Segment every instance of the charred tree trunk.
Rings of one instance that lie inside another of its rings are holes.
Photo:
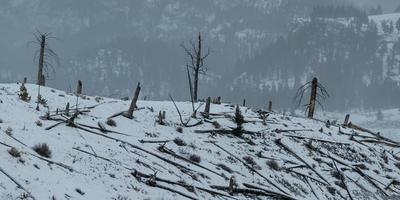
[[[198,98],[198,82],[199,70],[201,69],[202,61],[202,54],[201,56],[202,48],[202,42],[201,35],[199,32],[198,39],[198,47],[196,57],[196,63],[194,75],[194,95],[193,97],[195,102],[197,102]]]
[[[271,112],[272,112],[272,101],[269,101],[268,106],[268,111]]]
[[[317,78],[313,78],[312,82],[312,86],[310,100],[308,107],[308,118],[312,119],[314,116],[315,109],[316,103],[317,94],[318,80]]]
[[[343,125],[346,126],[349,124],[350,115],[348,113],[345,118],[344,123]]]
[[[137,109],[137,102],[140,92],[141,88],[140,83],[139,81],[135,91],[134,96],[132,100],[129,108],[128,111],[127,111],[122,114],[123,116],[128,118],[131,119],[133,118],[133,112],[136,107]]]
[[[44,35],[41,36],[40,46],[40,50],[39,61],[38,68],[37,83],[38,85],[43,86],[45,85],[44,80],[43,70],[44,66],[44,56],[46,40],[46,36]]]
[[[204,112],[209,114],[210,112],[211,97],[208,97],[206,101],[205,109]]]

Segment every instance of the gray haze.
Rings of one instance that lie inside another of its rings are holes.
[[[2,0],[0,4],[0,48],[0,82],[17,82],[28,76],[29,82],[35,82],[37,63],[33,61],[37,47],[28,42],[35,40],[33,34],[37,31],[52,33],[56,38],[48,42],[60,58],[60,65],[48,70],[48,86],[71,91],[79,79],[83,80],[85,93],[119,98],[131,95],[132,90],[139,80],[143,85],[143,98],[165,101],[170,93],[179,100],[189,100],[189,91],[184,67],[187,61],[180,45],[195,39],[197,33],[201,32],[205,40],[205,46],[211,48],[211,54],[206,63],[209,73],[201,78],[199,98],[222,96],[223,100],[238,103],[245,97],[250,105],[262,106],[272,98],[278,107],[293,107],[293,97],[307,66],[293,69],[292,65],[302,62],[289,63],[291,59],[284,54],[302,46],[285,46],[281,55],[272,55],[278,47],[279,38],[297,38],[296,33],[302,30],[316,5],[348,5],[351,1],[329,0],[96,0]],[[313,64],[322,72],[316,73],[332,92],[332,100],[327,102],[327,109],[346,109],[354,107],[380,107],[380,98],[372,102],[360,103],[365,96],[362,92],[356,97],[345,97],[364,86],[355,82],[354,87],[339,94],[334,81],[324,72],[339,70],[337,63],[326,65],[326,69]],[[376,7],[378,2],[382,5],[383,11],[389,13],[400,3],[390,0],[350,0],[360,8],[367,10]],[[284,72],[290,70],[285,74],[293,74],[295,82],[293,87],[288,81],[289,76],[273,76]],[[272,81],[279,86],[267,90],[259,85]],[[344,99],[355,102],[340,106],[335,105],[335,99]],[[357,70],[362,70],[363,63],[354,62],[342,65],[358,66]],[[375,64],[367,69],[374,73],[375,68],[383,68],[375,59]],[[363,59],[376,52],[366,52],[358,58]],[[335,81],[341,82],[348,77],[336,77]],[[390,102],[386,102],[383,106],[397,106]],[[377,80],[376,88],[381,83]],[[300,37],[298,41],[307,40]],[[313,28],[311,23],[309,31]]]

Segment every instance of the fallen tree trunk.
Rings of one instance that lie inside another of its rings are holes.
[[[244,186],[250,188],[260,190],[265,192],[271,194],[280,199],[287,200],[295,200],[295,198],[285,195],[281,194],[282,193],[277,193],[273,191],[263,188],[250,184],[246,183],[243,183]]]
[[[282,143],[281,139],[279,139],[274,142],[279,146],[283,148],[288,152],[293,155],[293,156],[304,164],[312,171],[329,185],[331,184],[320,174],[311,166],[303,159],[299,156],[292,150],[289,147]]]
[[[349,143],[345,143],[332,141],[320,139],[307,137],[302,136],[290,135],[285,135],[287,134],[283,135],[283,136],[288,137],[292,137],[301,139],[305,139],[312,140],[320,142],[327,143],[342,145],[352,145]]]
[[[184,161],[201,168],[206,170],[225,179],[227,179],[226,177],[221,174],[214,171],[197,163],[190,160],[179,155],[178,155],[171,150],[167,148],[166,149],[164,145],[162,145],[157,149],[161,152],[166,153],[173,156],[174,157]]]
[[[252,167],[245,162],[234,155],[220,146],[214,142],[210,141],[209,143],[210,143],[222,150],[240,162],[244,165],[249,169],[261,177],[265,180],[271,185],[277,189],[285,194],[289,194],[286,192],[271,181],[266,177],[260,173]]]
[[[2,168],[0,166],[0,172],[2,173],[6,176],[14,183],[18,186],[17,187],[25,191],[29,196],[31,198],[34,200],[35,200],[35,199],[28,190],[21,185],[18,181],[9,174]]]
[[[173,185],[176,185],[181,186],[188,189],[192,187],[201,191],[207,192],[208,193],[214,196],[216,195],[230,198],[234,199],[236,199],[232,197],[219,192],[204,188],[196,186],[193,186],[185,184],[182,182],[177,182],[155,177],[155,180]],[[136,178],[149,178],[152,176],[140,172],[136,170],[130,174]]]

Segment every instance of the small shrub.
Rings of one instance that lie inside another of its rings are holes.
[[[192,162],[199,163],[201,162],[201,159],[199,155],[193,154],[189,157],[189,158]]]
[[[31,97],[30,97],[28,92],[27,89],[23,83],[20,87],[20,91],[18,95],[21,100],[26,101],[30,101]]]
[[[5,131],[6,134],[10,136],[12,135],[13,129],[10,127],[8,127]]]
[[[279,164],[274,160],[270,160],[265,163],[270,167],[270,169],[277,171],[281,170],[280,169]]]
[[[19,151],[14,147],[11,147],[8,151],[9,154],[14,157],[17,158],[21,157],[21,155]]]
[[[179,126],[179,127],[176,128],[176,131],[180,133],[183,133],[183,128]]]
[[[328,192],[332,194],[333,195],[337,194],[336,193],[336,189],[335,188],[331,186],[327,186],[327,188]]]
[[[42,123],[40,120],[37,120],[35,123],[37,126],[42,127],[43,124]]]
[[[52,153],[49,147],[46,143],[42,143],[35,145],[33,148],[34,151],[40,155],[44,157],[51,158],[51,155]]]
[[[47,100],[40,95],[39,94],[37,99],[38,103],[45,107],[47,107]]]
[[[176,138],[173,140],[176,145],[179,146],[186,146],[187,145],[186,142],[179,138]]]
[[[243,159],[246,163],[253,166],[257,164],[256,163],[252,157],[250,156],[244,156]]]
[[[110,126],[115,127],[117,126],[116,122],[112,119],[107,119],[106,124]]]
[[[339,172],[335,170],[334,169],[331,173],[332,177],[333,177],[339,180],[343,180],[341,179],[344,178],[342,174],[342,173]]]
[[[217,129],[221,128],[221,126],[217,121],[213,121],[212,124],[213,125],[215,129]]]

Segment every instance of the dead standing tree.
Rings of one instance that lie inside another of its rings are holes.
[[[59,65],[59,59],[57,54],[53,51],[49,45],[48,40],[56,38],[52,36],[51,37],[51,33],[42,33],[38,31],[34,34],[35,40],[30,43],[32,43],[39,46],[39,48],[35,53],[34,59],[36,62],[38,58],[38,62],[37,84],[40,86],[45,86],[45,82],[46,76],[48,76],[50,70],[54,71],[54,65]]]
[[[35,62],[39,56],[38,63],[38,71],[37,78],[38,92],[37,101],[40,102],[42,98],[40,94],[40,86],[45,86],[46,76],[46,74],[48,78],[49,71],[52,70],[54,74],[54,65],[59,65],[59,60],[58,56],[50,47],[48,43],[49,39],[53,39],[55,38],[51,36],[51,33],[42,33],[38,31],[34,34],[35,40],[30,43],[37,45],[39,48],[35,53],[34,60]],[[38,104],[35,110],[39,110],[39,102]]]
[[[132,100],[129,108],[128,111],[122,113],[123,116],[129,118],[129,119],[133,119],[133,112],[135,108],[136,110],[137,106],[137,102],[141,88],[140,83],[139,81],[135,91],[134,96]]]
[[[317,103],[322,107],[323,107],[321,100],[324,100],[329,97],[329,95],[325,88],[322,84],[318,83],[318,79],[314,77],[312,81],[307,83],[303,85],[298,89],[296,94],[295,96],[295,100],[298,100],[298,104],[300,105],[302,101],[304,94],[307,90],[311,88],[309,103],[306,104],[306,111],[308,111],[308,118],[312,119],[314,116],[315,111],[315,107]]]
[[[190,46],[189,48],[182,44],[182,47],[189,58],[189,64],[187,64],[187,67],[191,69],[193,73],[193,94],[193,99],[196,103],[198,99],[198,87],[199,75],[201,74],[205,74],[207,70],[206,66],[204,64],[205,59],[209,56],[210,52],[209,48],[206,53],[203,53],[202,44],[202,40],[201,33],[199,33],[198,37],[197,46],[194,42],[190,42]]]

